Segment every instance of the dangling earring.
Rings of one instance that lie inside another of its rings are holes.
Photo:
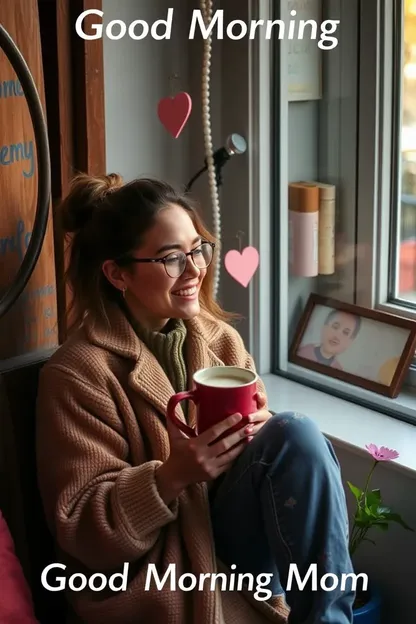
[[[127,289],[128,288],[124,287],[122,289],[122,295],[125,300],[125,298]]]

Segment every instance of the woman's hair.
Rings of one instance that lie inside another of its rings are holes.
[[[87,313],[94,320],[105,315],[106,302],[120,300],[120,293],[107,279],[101,269],[105,260],[121,261],[141,245],[147,231],[151,228],[159,211],[173,204],[181,206],[189,215],[202,238],[210,242],[216,242],[204,225],[189,197],[162,181],[154,179],[137,179],[125,184],[119,174],[90,176],[86,174],[79,174],[73,179],[69,193],[62,203],[59,214],[64,232],[70,234],[69,258],[65,277],[71,291],[71,302],[68,313],[71,329],[78,327]],[[200,295],[201,308],[207,310],[218,319],[229,320],[235,316],[222,310],[212,297],[215,257],[202,284]]]

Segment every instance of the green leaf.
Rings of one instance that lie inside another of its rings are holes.
[[[363,493],[363,490],[355,486],[348,481],[347,482],[347,483],[352,493],[358,502],[361,497]]]
[[[388,522],[395,522],[399,524],[404,528],[407,530],[414,532],[414,529],[407,525],[404,521],[399,514],[390,512],[383,514],[383,518]]]
[[[387,522],[381,521],[374,521],[373,524],[374,527],[378,528],[383,531],[388,531],[389,526]]]
[[[376,504],[380,506],[381,500],[381,494],[379,489],[376,489],[366,494],[366,504],[369,508]]]
[[[379,515],[379,506],[376,502],[375,504],[371,505],[371,507],[366,507],[366,509],[367,513],[373,517],[378,517]]]
[[[391,513],[391,509],[389,507],[383,506],[379,506],[378,511],[379,514],[386,514]]]
[[[365,509],[360,508],[356,510],[355,519],[356,524],[361,523],[365,525],[367,525],[371,520],[371,516],[367,513]]]
[[[372,520],[370,517],[366,516],[365,517],[363,520],[357,519],[354,522],[354,524],[358,527],[362,529],[365,528],[369,529],[370,528],[372,524]]]
[[[381,503],[381,494],[379,489],[377,489],[367,493],[365,501],[365,507],[369,515],[376,516],[378,515],[378,509]]]

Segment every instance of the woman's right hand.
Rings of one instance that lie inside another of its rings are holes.
[[[182,432],[168,419],[167,425],[170,442],[170,455],[168,459],[157,471],[157,481],[160,495],[168,505],[185,488],[191,484],[213,480],[226,471],[245,448],[246,442],[250,440],[251,425],[243,427],[219,440],[216,440],[229,429],[240,422],[243,417],[239,414],[234,414],[194,438],[189,438]]]

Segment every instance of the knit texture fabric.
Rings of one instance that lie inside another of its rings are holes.
[[[169,379],[175,392],[184,392],[187,388],[187,372],[183,349],[186,337],[186,327],[182,319],[170,319],[165,329],[159,332],[148,330],[135,322],[133,326],[138,336],[155,356],[161,366]]]
[[[96,592],[87,587],[81,591],[67,591],[67,598],[80,621],[90,624],[262,624],[287,624],[288,610],[282,598],[275,606],[255,599],[253,592],[229,590],[230,581],[223,591],[219,579],[215,591],[211,590],[212,574],[224,569],[215,556],[207,484],[190,485],[168,506],[158,492],[156,472],[170,456],[170,444],[166,424],[167,404],[172,393],[172,386],[155,357],[139,338],[120,308],[108,308],[107,321],[93,323],[87,318],[83,327],[56,352],[42,370],[39,380],[36,430],[37,440],[38,481],[47,521],[57,546],[57,560],[66,565],[65,578],[79,572],[89,577],[98,571],[108,577],[128,566],[128,586],[126,591],[113,591],[109,588]],[[184,346],[189,378],[199,369],[219,365],[233,365],[254,370],[254,363],[235,329],[205,314],[185,322],[187,334]],[[183,591],[177,585],[184,573],[194,574],[199,590]],[[265,392],[263,383],[258,380],[258,392]],[[185,421],[182,409],[178,407],[177,416]],[[224,574],[232,574],[226,567]]]

